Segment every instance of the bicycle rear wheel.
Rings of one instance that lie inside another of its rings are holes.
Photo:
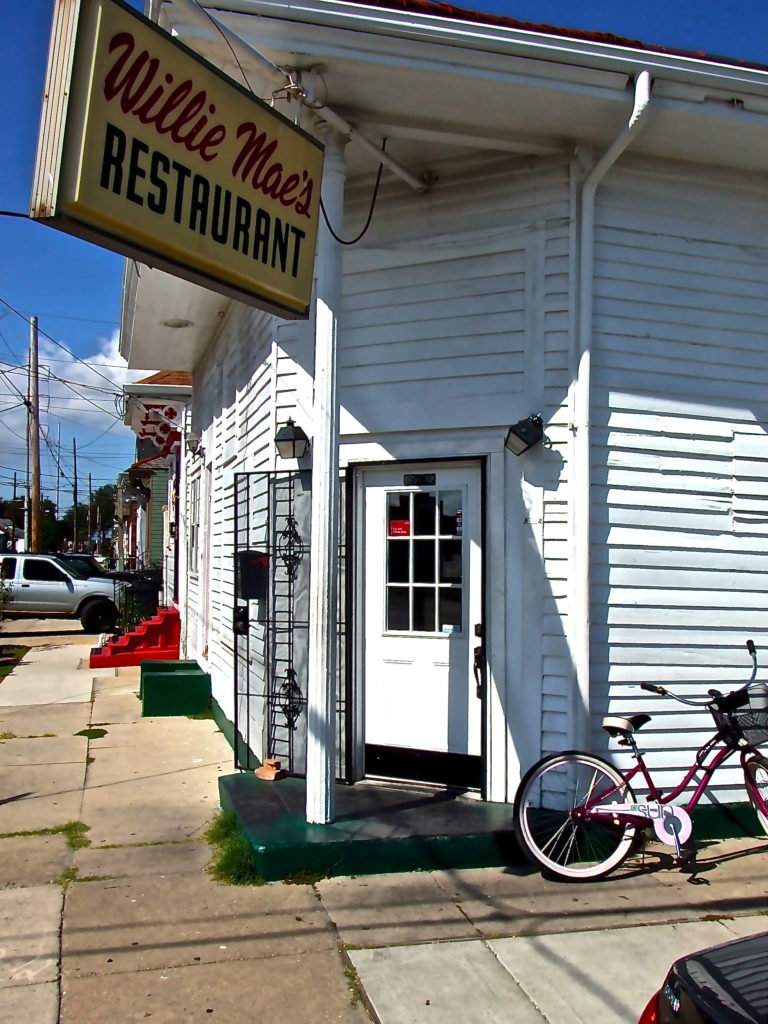
[[[756,793],[759,793],[763,803],[768,807],[768,759],[759,754],[747,761],[744,769],[745,775],[745,785],[749,799],[754,809],[760,824],[766,834],[768,834],[768,816],[762,809],[758,803]]]
[[[634,802],[634,794],[619,772],[609,763],[594,755],[573,751],[547,756],[531,768],[521,781],[515,798],[514,819],[517,839],[530,859],[558,877],[570,880],[591,880],[603,877],[620,865],[630,852],[637,829],[634,825],[615,825],[607,821],[578,816],[578,812],[588,800],[592,806],[604,799],[606,803]]]

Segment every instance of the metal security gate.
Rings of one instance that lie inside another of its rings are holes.
[[[304,776],[306,761],[307,698],[311,501],[311,472],[293,472],[269,471],[235,474],[234,573],[235,584],[233,622],[235,649],[235,767],[250,770],[266,757],[276,757],[289,774]],[[339,673],[337,707],[337,778],[347,779],[346,692],[344,681],[344,628],[340,622]]]

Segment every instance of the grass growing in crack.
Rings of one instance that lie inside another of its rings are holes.
[[[74,866],[65,868],[56,880],[57,884],[60,884],[64,890],[68,889],[71,883],[77,879],[78,869]]]
[[[357,972],[353,965],[346,960],[342,965],[342,969],[350,996],[351,1003],[353,1006],[359,1003],[362,998],[362,986]]]
[[[315,871],[307,869],[286,877],[282,882],[287,885],[314,885],[318,882],[330,877],[327,872]]]
[[[83,736],[89,739],[96,739],[101,738],[107,734],[107,730],[102,728],[87,728],[73,734],[77,736]]]
[[[68,847],[72,849],[80,849],[92,845],[86,835],[89,830],[89,826],[82,822],[75,821],[56,826],[34,830],[23,830],[6,833],[0,833],[0,839],[24,837],[47,836],[60,834],[64,836]]]
[[[0,740],[10,740],[14,739],[19,738],[16,734],[10,731],[0,733]]]
[[[90,829],[84,822],[71,822],[62,826],[61,831],[65,836],[68,846],[72,849],[80,849],[92,845],[86,834]]]
[[[209,844],[215,848],[214,858],[207,870],[211,877],[224,884],[241,885],[265,885],[265,881],[258,872],[253,849],[238,828],[235,814],[230,811],[224,811],[217,816],[207,830],[204,837]]]

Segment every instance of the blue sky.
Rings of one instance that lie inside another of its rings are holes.
[[[135,436],[115,419],[112,393],[128,378],[116,351],[122,258],[28,220],[0,216],[0,299],[25,315],[37,314],[41,330],[94,368],[90,370],[42,336],[40,364],[72,384],[60,384],[44,375],[41,387],[48,438],[55,442],[60,426],[62,445],[62,505],[71,501],[72,438],[77,438],[80,494],[91,472],[95,485],[114,480],[117,472],[131,462]],[[463,6],[533,22],[611,33],[671,48],[696,50],[768,64],[768,3],[764,0],[650,0],[634,5],[618,0],[478,0]],[[0,7],[0,138],[0,210],[25,212],[28,207],[53,0],[2,0]],[[14,468],[23,480],[25,414],[14,388],[26,390],[25,374],[11,368],[26,361],[29,326],[0,301],[0,371],[0,424],[0,496],[10,496]],[[43,491],[53,498],[56,484],[56,466],[43,444]],[[84,390],[84,383],[104,390]],[[141,10],[141,0],[132,3]]]

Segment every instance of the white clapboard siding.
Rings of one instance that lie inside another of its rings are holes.
[[[425,196],[410,196],[400,187],[382,192],[369,233],[345,253],[344,309],[339,371],[340,401],[354,421],[374,436],[402,430],[466,428],[508,423],[510,403],[529,388],[533,359],[550,361],[567,374],[567,334],[559,320],[551,326],[561,334],[545,353],[545,315],[560,316],[568,307],[568,229],[568,164],[562,159],[541,162],[540,174],[532,175],[532,162],[491,155],[479,161],[450,162],[438,169],[438,184]],[[347,235],[364,219],[370,192],[360,187],[347,213]],[[533,308],[538,317],[534,342]],[[482,188],[477,186],[482,165]]]
[[[339,365],[340,400],[353,421],[385,445],[388,432],[442,431],[491,426],[501,432],[515,418],[539,411],[545,416],[554,448],[567,442],[569,418],[567,407],[573,322],[572,235],[568,160],[524,161],[488,156],[462,167],[453,164],[439,169],[439,186],[424,198],[396,189],[378,205],[370,233],[345,254],[344,307]],[[509,512],[504,585],[526,578],[525,627],[518,633],[519,614],[507,615],[507,691],[512,734],[519,737],[521,717],[533,735],[517,752],[519,757],[538,757],[540,733],[545,746],[561,747],[568,728],[572,666],[566,639],[566,604],[571,536],[568,486],[561,459],[543,460],[535,508],[524,527],[527,544],[519,534],[520,482],[518,465],[512,469],[506,501]],[[364,220],[370,193],[362,191],[347,215],[347,236]],[[499,565],[489,551],[489,565]]]
[[[768,646],[768,552],[764,539],[768,522],[768,402],[768,190],[752,179],[746,182],[717,173],[698,177],[683,165],[655,175],[648,164],[631,160],[610,172],[598,193],[594,303],[592,441],[592,696],[594,740],[600,749],[609,748],[598,724],[605,713],[646,711],[658,716],[643,732],[644,747],[669,787],[711,729],[711,717],[640,691],[639,682],[667,683],[690,697],[704,697],[710,686],[725,691],[738,687],[750,674],[745,639]],[[713,788],[718,797],[743,799],[738,767],[724,772]]]
[[[204,439],[206,465],[210,463],[210,494],[206,496],[209,520],[207,564],[201,565],[199,574],[190,580],[189,597],[190,637],[209,649],[190,650],[190,655],[204,658],[211,673],[214,697],[228,716],[234,718],[234,651],[232,629],[232,612],[234,604],[234,473],[268,468],[273,438],[273,354],[274,320],[268,314],[234,302],[218,336],[195,371],[193,423]],[[241,717],[246,714],[258,717],[256,702],[238,709]],[[260,734],[261,722],[252,721],[251,736]],[[207,610],[207,622],[198,622]]]

